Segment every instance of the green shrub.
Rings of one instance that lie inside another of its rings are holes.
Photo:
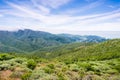
[[[90,71],[91,70],[91,66],[90,63],[85,62],[81,62],[81,64],[79,61],[78,65],[80,68],[84,68],[85,70]]]
[[[10,65],[8,64],[3,64],[1,65],[0,66],[0,70],[6,70],[10,69]]]
[[[82,78],[85,76],[85,71],[82,69],[80,69],[78,73],[81,79]]]
[[[109,74],[115,74],[119,72],[115,69],[112,69],[105,71]]]
[[[0,54],[0,60],[8,60],[14,58],[13,56],[6,54]]]
[[[63,61],[65,62],[64,63],[67,65],[73,63],[73,61],[68,59],[67,59]]]
[[[65,80],[65,78],[63,74],[64,73],[58,72],[57,75],[59,79],[60,80]]]
[[[42,70],[46,71],[44,72],[49,74],[54,73],[54,70],[50,68],[47,67]]]
[[[71,64],[70,66],[70,70],[75,71],[75,72],[79,71],[79,69],[77,65],[75,64]]]
[[[62,67],[62,72],[66,72],[68,69],[68,67]]]
[[[114,68],[119,71],[117,72],[120,72],[120,64],[116,65],[115,64]]]
[[[31,72],[26,72],[28,73],[24,73],[21,77],[22,80],[29,80],[30,75],[31,77]]]
[[[50,67],[48,68],[54,69],[55,69],[55,68],[54,64],[50,64],[46,66]]]
[[[34,70],[31,75],[29,79],[30,80],[42,80],[41,78],[43,78],[47,76],[47,74],[42,70]],[[44,78],[43,80],[46,80]]]
[[[16,58],[15,61],[16,62],[21,64],[25,61],[24,60],[20,58]]]
[[[27,67],[33,70],[36,66],[36,62],[32,59],[27,62]]]

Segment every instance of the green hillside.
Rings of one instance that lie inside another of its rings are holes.
[[[67,44],[63,45],[50,47],[42,48],[31,53],[31,55],[35,55],[43,58],[55,58],[57,57],[62,60],[68,59],[73,60],[101,60],[115,58],[120,57],[120,45],[119,47],[120,43],[120,40],[118,39],[112,39],[114,40],[110,40],[100,43],[75,43]]]
[[[63,44],[67,44],[77,42],[96,42],[96,43],[105,41],[106,39],[102,37],[96,36],[89,36],[91,35],[87,36],[73,35],[68,34],[70,35],[64,35],[66,34],[62,35],[52,34],[47,32],[39,31],[35,31],[27,29],[24,30],[12,31],[0,31],[0,43],[5,46],[1,46],[0,44],[1,48],[0,46],[0,52],[9,52],[14,51],[12,52],[21,53],[19,52],[25,53],[34,51],[47,47],[58,46]],[[3,47],[6,46],[5,48]]]
[[[80,47],[85,47],[90,45],[97,44],[95,43],[81,42],[82,43],[75,42],[77,43],[65,44],[64,44],[57,46],[48,47],[42,48],[38,50],[32,52],[31,55],[35,55],[43,58],[48,58],[46,59],[50,58],[49,59],[57,57],[63,55],[67,54],[73,52],[71,53],[76,52],[76,50]],[[30,53],[27,54],[30,55]]]
[[[70,52],[66,54],[59,57],[59,59],[64,60],[69,59],[70,60],[74,60],[72,61],[77,60],[104,60],[108,59],[119,58],[120,56],[120,39],[114,39],[112,40],[106,41],[101,43],[95,44],[88,46],[78,47],[76,51],[74,52]]]

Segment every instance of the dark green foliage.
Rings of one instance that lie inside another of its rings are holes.
[[[79,62],[78,64],[80,68],[81,67],[85,69],[87,70],[85,71],[92,71],[92,69],[90,63]]]
[[[50,67],[48,68],[54,69],[55,69],[55,68],[54,64],[50,64],[46,66]]]
[[[60,72],[57,73],[59,80],[65,80],[64,75]]]
[[[6,53],[2,54],[0,54],[0,60],[8,60],[14,58],[14,57]]]
[[[52,69],[48,67],[47,67],[42,70],[46,71],[44,72],[50,74],[54,72],[54,69]]]
[[[31,77],[31,72],[26,72],[28,73],[24,73],[21,77],[22,80],[29,80],[30,75]]]
[[[113,67],[120,72],[120,64],[118,64]]]
[[[36,66],[36,62],[32,59],[27,62],[27,67],[33,70]]]

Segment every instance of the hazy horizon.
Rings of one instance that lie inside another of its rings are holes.
[[[86,35],[92,35],[99,36],[112,39],[116,38],[120,38],[120,34],[119,36],[120,32],[120,31],[81,31],[71,32],[73,31],[66,32],[62,31],[64,32],[59,31],[61,32],[54,32],[56,31],[53,32],[40,30],[32,30],[34,31],[41,31],[50,33],[55,34],[66,34],[79,35],[83,36]],[[12,31],[25,30],[27,29],[17,29],[15,30],[0,30],[1,31],[11,31],[14,32]],[[31,30],[33,29],[29,29]]]

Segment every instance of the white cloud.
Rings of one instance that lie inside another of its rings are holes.
[[[1,15],[0,13],[0,17],[3,17],[2,13]]]
[[[0,29],[13,30],[20,29],[24,29],[26,28],[36,30],[46,31],[54,33],[76,33],[80,31],[119,31],[120,29],[120,21],[119,23],[120,15],[120,9],[115,10],[111,12],[104,13],[92,15],[80,16],[63,15],[59,14],[55,15],[51,14],[51,9],[46,6],[49,3],[45,3],[46,1],[44,3],[40,4],[32,0],[34,5],[32,6],[35,6],[39,8],[40,9],[36,9],[36,11],[31,7],[22,6],[14,3],[8,2],[7,2],[9,5],[11,9],[10,10],[6,10],[2,11],[0,10],[2,13],[2,14],[15,16],[16,17],[5,19],[7,20],[3,22],[6,23],[8,22],[8,25],[0,25]],[[53,8],[57,8],[65,3],[61,2],[60,4],[56,4],[57,6],[52,7],[53,3],[49,4],[49,6]],[[90,8],[95,8],[93,7],[97,6],[98,2],[96,2],[89,5]],[[88,6],[82,8],[87,10]],[[58,1],[60,1],[61,0],[56,0],[54,3]],[[50,0],[48,1],[53,1],[54,0]],[[68,1],[66,0],[65,0],[66,2]],[[111,20],[113,21],[108,21]],[[39,11],[40,10],[42,11]],[[43,14],[44,13],[46,14]]]
[[[50,13],[50,9],[38,3],[37,0],[31,0],[31,1],[35,7],[36,7],[42,12],[46,14],[49,14]]]
[[[104,3],[104,0],[96,0],[95,2],[91,2],[84,6],[77,8],[70,9],[63,12],[60,13],[62,14],[72,14],[84,12],[88,10],[92,9],[101,5]]]
[[[69,2],[71,0],[36,0],[37,3],[41,3],[42,5],[47,6],[52,8],[56,8],[55,9]]]

